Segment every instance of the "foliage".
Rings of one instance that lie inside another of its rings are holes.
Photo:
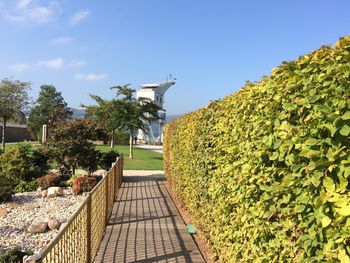
[[[30,83],[26,82],[22,82],[17,80],[2,79],[0,83],[0,119],[3,124],[2,137],[2,149],[5,149],[6,133],[6,128],[8,120],[24,120],[25,118],[23,111],[26,107],[28,103],[28,97],[27,90],[30,86]]]
[[[151,119],[158,118],[158,111],[160,107],[147,98],[141,98],[136,99],[133,97],[134,89],[129,88],[129,84],[122,86],[115,86],[110,89],[117,89],[117,98],[109,101],[101,98],[95,95],[90,96],[99,104],[96,106],[88,106],[87,109],[88,116],[99,121],[103,122],[107,129],[109,131],[113,133],[117,128],[124,131],[128,131],[129,135],[130,149],[129,156],[132,160],[133,156],[133,139],[136,132],[140,129],[147,133],[148,125]]]
[[[0,174],[0,203],[3,202],[11,200],[13,192],[12,187],[13,189],[13,182],[8,178]]]
[[[36,178],[36,183],[38,187],[41,187],[45,189],[50,187],[53,186],[59,186],[60,180],[61,182],[61,177],[57,173],[51,172],[49,172],[44,176],[37,179]]]
[[[42,149],[32,149],[31,144],[22,143],[8,149],[2,154],[0,156],[0,169],[3,174],[15,182],[24,181],[29,181],[43,175],[49,168],[47,162],[48,158],[42,151]]]
[[[31,167],[30,152],[30,144],[20,144],[16,146],[11,148],[10,148],[3,153],[0,157],[0,168],[5,175],[9,178],[14,181],[29,180],[30,171]]]
[[[81,176],[75,178],[72,185],[72,189],[75,194],[80,194],[84,192],[88,192],[92,190],[97,184],[97,180],[96,177],[90,176]]]
[[[120,129],[116,129],[115,132],[114,136],[115,138],[115,144],[118,145],[129,145],[130,140],[129,135],[128,133]]]
[[[120,156],[118,152],[111,150],[112,151],[102,153],[101,156],[99,163],[100,167],[105,170],[109,170],[111,167],[113,162],[115,162],[117,157]]]
[[[35,180],[31,181],[24,181],[22,180],[18,182],[14,189],[15,192],[18,193],[28,192],[35,191],[37,189],[37,185]]]
[[[49,157],[46,153],[44,147],[38,147],[40,148],[35,148],[31,150],[30,161],[32,166],[31,177],[33,178],[37,178],[41,176],[46,173],[49,169],[50,168],[48,163],[49,161]]]
[[[318,50],[272,70],[272,74],[257,83],[248,83],[236,93],[167,124],[164,149],[167,178],[173,190],[189,209],[199,230],[204,234],[222,262],[349,262],[350,202],[349,194],[350,162],[350,99],[350,37],[342,38],[334,47],[324,46]]]
[[[61,94],[61,92],[58,92],[54,86],[50,85],[42,85],[40,88],[40,93],[35,105],[31,111],[29,117],[28,121],[28,125],[36,134],[41,130],[42,125],[59,120],[64,120],[70,118],[72,114],[71,110],[67,106],[67,104]]]
[[[90,173],[96,170],[97,168],[98,159],[99,155],[90,139],[91,140],[95,139],[97,134],[101,132],[101,128],[94,121],[85,119],[61,121],[56,122],[50,127],[49,132],[48,140],[46,144],[47,151],[51,156],[60,166],[61,173],[75,173],[75,169],[79,166],[87,169]]]
[[[27,255],[32,255],[33,253],[29,251],[24,251],[24,252],[18,247],[17,247],[10,250],[3,252],[5,253],[0,254],[0,263],[15,263],[22,262],[23,257]]]

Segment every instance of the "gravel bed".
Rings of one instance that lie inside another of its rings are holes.
[[[30,225],[35,222],[47,222],[51,219],[58,219],[62,224],[61,229],[64,225],[64,224],[77,209],[81,203],[85,200],[86,195],[75,196],[70,188],[66,188],[64,191],[64,195],[53,198],[40,198],[36,192],[19,193],[14,195],[12,201],[9,203],[4,203],[0,204],[0,210],[6,210],[7,214],[0,217],[0,253],[8,249],[18,246],[23,250],[29,250],[35,253],[37,253],[51,241],[57,234],[60,230],[48,230],[44,233],[36,234],[29,233],[27,230]]]

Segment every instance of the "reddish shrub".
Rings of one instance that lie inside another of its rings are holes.
[[[97,184],[97,180],[96,177],[88,176],[82,176],[75,178],[73,182],[72,188],[75,194],[80,194],[84,192],[88,192],[92,190],[96,185]]]
[[[46,188],[53,186],[57,186],[59,184],[60,180],[61,179],[59,175],[53,172],[49,172],[48,174],[44,176],[37,179],[36,178],[36,182],[39,187]]]

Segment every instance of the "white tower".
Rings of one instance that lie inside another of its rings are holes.
[[[162,142],[163,138],[162,137],[162,130],[165,120],[166,116],[166,112],[163,106],[164,104],[164,94],[171,86],[175,84],[175,78],[166,81],[161,83],[143,84],[136,94],[137,98],[142,97],[148,98],[152,100],[152,101],[163,109],[158,112],[160,119],[156,119],[152,120],[148,130],[149,130],[147,135],[143,131],[139,130],[137,137],[137,139],[149,144],[156,144]]]

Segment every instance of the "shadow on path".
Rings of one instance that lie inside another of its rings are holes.
[[[205,262],[191,236],[186,232],[184,224],[163,184],[164,179],[164,175],[153,175],[151,176],[125,176],[114,205],[112,214],[99,250],[95,258],[94,262],[157,262]]]

